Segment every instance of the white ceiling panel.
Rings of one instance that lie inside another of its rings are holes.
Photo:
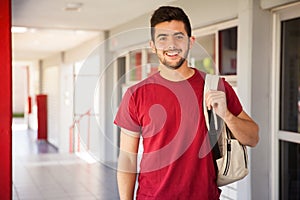
[[[170,0],[92,0],[88,0],[74,1],[74,2],[82,4],[80,11],[66,11],[65,9],[68,3],[73,1],[54,0],[12,0],[12,12],[13,18],[12,23],[16,26],[21,26],[45,28],[85,29],[92,30],[108,30],[142,15],[155,9],[160,5],[170,2]]]
[[[14,59],[19,60],[34,60],[44,58],[51,55],[71,48],[97,35],[97,31],[109,30],[120,25],[152,11],[161,5],[168,4],[175,1],[173,0],[85,0],[73,1],[65,0],[12,0],[12,26],[27,27],[27,31],[23,33],[13,33],[13,49]],[[78,30],[86,30],[79,34]],[[78,3],[80,8],[75,8]]]

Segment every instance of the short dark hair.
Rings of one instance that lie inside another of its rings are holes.
[[[166,6],[162,6],[155,10],[152,16],[150,21],[151,25],[151,38],[153,42],[154,40],[154,35],[155,31],[154,28],[157,24],[168,21],[168,22],[174,20],[181,21],[184,23],[185,29],[189,37],[191,37],[191,25],[188,17],[182,9],[178,7]]]

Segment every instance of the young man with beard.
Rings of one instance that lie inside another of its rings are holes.
[[[143,151],[138,179],[137,199],[190,199],[213,200],[219,199],[220,193],[216,183],[216,175],[211,150],[206,144],[205,139],[208,134],[202,109],[204,80],[205,74],[189,66],[186,59],[195,39],[191,34],[191,26],[188,18],[182,9],[177,7],[164,6],[157,9],[151,17],[151,40],[150,44],[153,52],[157,55],[160,61],[160,70],[152,76],[129,88],[124,96],[114,122],[121,127],[120,153],[117,174],[120,199],[125,200],[133,199],[137,173],[137,157],[140,135],[143,139]],[[244,111],[234,91],[226,81],[222,80],[224,91],[210,91],[205,94],[205,100],[210,109],[213,108],[218,116],[224,120],[235,136],[242,144],[254,147],[258,142],[258,126]]]

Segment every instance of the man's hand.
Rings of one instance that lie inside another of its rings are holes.
[[[205,101],[208,108],[209,109],[213,108],[216,114],[222,118],[229,128],[233,134],[235,138],[239,140],[239,142],[245,145],[253,147],[256,146],[259,140],[259,136],[258,134],[259,128],[257,124],[248,116],[246,112],[242,111],[238,116],[234,116],[228,109],[227,106],[226,97],[225,93],[221,91],[209,90],[205,95]]]
[[[207,106],[210,111],[212,107],[213,108],[216,114],[224,120],[228,111],[226,99],[226,96],[224,92],[223,91],[209,90],[205,95],[205,101]]]

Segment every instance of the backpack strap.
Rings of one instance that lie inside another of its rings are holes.
[[[210,123],[209,116],[206,103],[205,100],[205,94],[210,90],[217,90],[218,88],[219,78],[220,77],[216,75],[206,74],[205,79],[204,89],[203,94],[203,108],[205,120],[208,131],[210,131],[210,127],[211,127]],[[214,121],[215,130],[218,130],[218,127],[217,116],[214,110],[212,110],[213,117]]]
[[[218,143],[219,134],[222,132],[218,129],[222,127],[220,118],[218,117],[213,109],[209,110],[208,111],[207,106],[205,102],[205,95],[207,91],[212,90],[218,90],[219,76],[216,75],[206,74],[203,95],[203,110],[206,124],[209,136],[211,147],[212,145],[212,153],[213,155],[215,168],[217,174],[217,165],[216,160],[220,158],[221,154],[220,149]]]

